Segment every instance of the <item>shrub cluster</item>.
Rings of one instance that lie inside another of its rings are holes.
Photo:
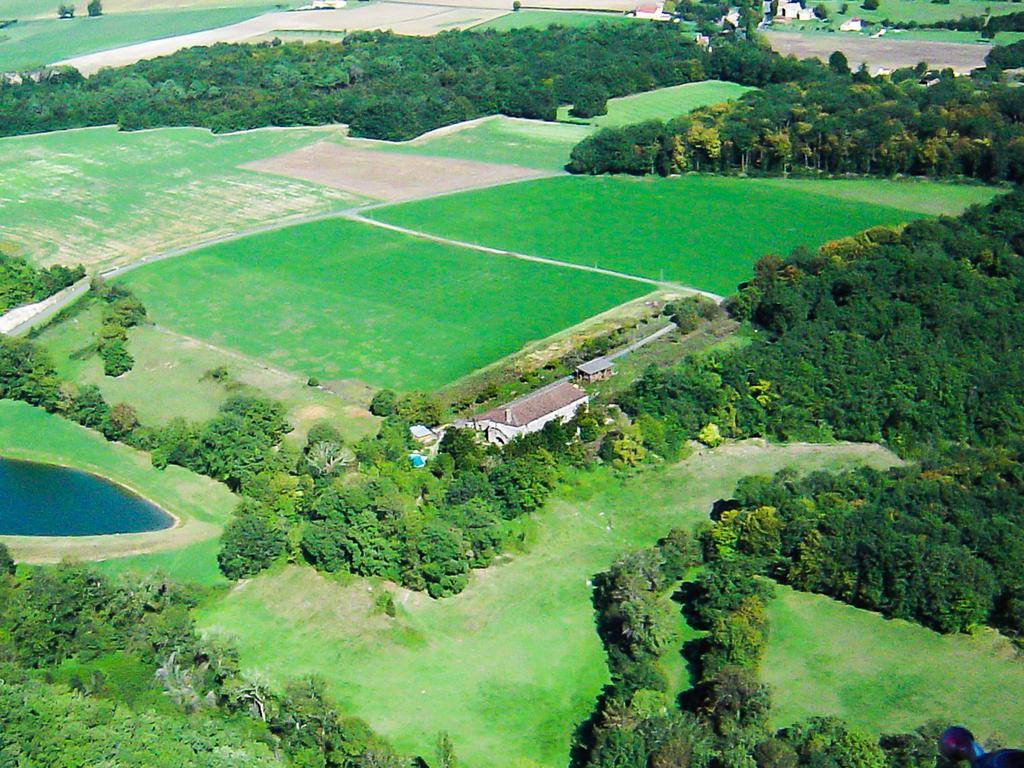
[[[85,270],[81,265],[71,268],[60,266],[53,266],[43,269],[36,268],[23,258],[5,253],[0,248],[0,315],[14,307],[43,300],[85,277]]]

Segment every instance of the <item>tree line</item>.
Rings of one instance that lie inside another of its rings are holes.
[[[73,284],[85,276],[85,270],[81,265],[71,268],[58,265],[45,268],[37,268],[22,257],[5,252],[0,247],[0,315],[12,308],[40,301]]]
[[[70,766],[115,764],[126,768],[171,765],[193,768],[271,768],[300,765],[327,768],[400,768],[408,763],[362,721],[341,715],[316,678],[294,681],[278,689],[241,669],[235,648],[199,635],[190,614],[202,593],[158,577],[104,577],[87,567],[67,564],[15,572],[8,552],[0,543],[0,760],[6,765]]]
[[[1020,445],[993,450],[962,449],[945,451],[915,464],[883,472],[865,468],[837,474],[818,473],[802,478],[787,470],[772,477],[746,477],[735,490],[734,508],[722,511],[707,535],[706,549],[713,558],[727,561],[742,557],[754,563],[757,571],[804,591],[817,592],[884,615],[911,620],[941,632],[968,631],[982,624],[993,625],[1016,639],[1024,636],[1024,583],[1019,566],[1024,543],[1024,467]]]
[[[183,50],[166,57],[102,71],[86,80],[74,69],[56,69],[37,81],[26,77],[22,83],[0,83],[0,135],[15,135],[84,126],[116,124],[128,130],[166,126],[198,126],[221,132],[261,127],[347,123],[353,135],[401,141],[442,126],[494,114],[554,121],[559,104],[612,97],[715,77],[756,85],[787,80],[794,63],[750,45],[724,44],[709,54],[673,25],[599,25],[585,28],[520,29],[502,33],[454,31],[431,37],[410,37],[381,32],[354,32],[339,43],[299,43],[225,44]]]
[[[1024,180],[1024,96],[1019,89],[999,82],[997,77],[962,78],[945,71],[934,85],[921,84],[924,65],[873,78],[865,71],[851,72],[843,55],[836,53],[827,65],[811,60],[800,62],[801,76],[781,84],[770,84],[733,102],[702,108],[669,121],[654,120],[618,128],[607,128],[582,140],[572,151],[568,170],[585,174],[618,173],[667,175],[691,171],[724,173],[908,175],[973,178],[987,182]]]
[[[624,556],[593,580],[596,623],[605,645],[611,678],[590,718],[577,728],[572,763],[573,768],[724,768],[800,768],[826,765],[835,768],[935,768],[935,740],[943,726],[929,723],[913,732],[871,738],[835,717],[815,717],[778,730],[771,726],[771,692],[758,676],[768,637],[767,603],[774,590],[746,558],[705,560],[700,540],[707,538],[707,530],[690,534],[679,529],[653,547]],[[674,699],[659,664],[666,654],[683,652],[692,666],[694,687]],[[706,634],[681,648],[669,628],[681,609],[690,624]]]

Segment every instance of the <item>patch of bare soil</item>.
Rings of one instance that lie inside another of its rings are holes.
[[[769,32],[766,36],[774,49],[784,55],[793,55],[800,59],[815,57],[825,62],[831,54],[838,50],[845,54],[853,68],[864,62],[872,73],[879,68],[895,69],[915,66],[922,61],[934,68],[951,68],[958,73],[966,73],[973,69],[984,66],[984,60],[991,47],[987,45],[901,39],[897,35],[874,38],[838,33],[834,35],[815,35],[786,32]]]
[[[354,148],[329,142],[320,142],[292,152],[245,164],[244,168],[311,182],[388,202],[416,199],[456,191],[533,178],[543,175],[535,170],[516,166],[418,155],[409,155]]]

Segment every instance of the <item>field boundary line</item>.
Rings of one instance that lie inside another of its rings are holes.
[[[438,243],[494,255],[509,257],[531,262],[603,275],[638,282],[659,288],[677,291],[686,295],[701,295],[720,304],[724,297],[702,290],[672,282],[654,279],[599,267],[571,263],[545,257],[527,254],[444,237],[392,224],[363,216],[361,211],[384,206],[375,205],[347,211],[341,215],[346,219]]]

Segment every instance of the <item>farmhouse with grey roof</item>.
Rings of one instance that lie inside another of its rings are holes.
[[[567,421],[573,417],[578,409],[589,402],[589,397],[585,391],[568,381],[560,381],[471,418],[468,425],[483,433],[488,441],[495,444],[504,445],[515,437],[538,431],[553,420]]]

